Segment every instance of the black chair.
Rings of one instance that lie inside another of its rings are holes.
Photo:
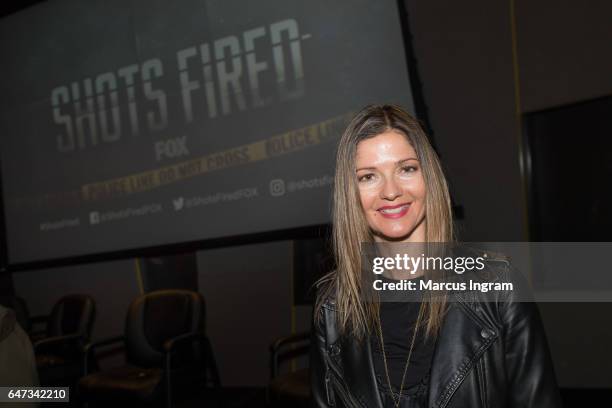
[[[271,353],[270,366],[271,379],[268,388],[268,400],[270,405],[274,407],[309,407],[311,403],[311,396],[309,372],[308,368],[299,369],[292,372],[281,374],[280,369],[282,364],[298,357],[308,354],[310,347],[310,332],[304,332],[280,338],[273,342],[270,348]]]
[[[114,344],[123,343],[126,354],[126,364],[109,370],[90,373],[92,357],[84,358],[85,370],[88,374],[79,381],[78,393],[82,402],[97,403],[103,406],[117,402],[134,406],[164,405],[171,407],[175,397],[202,390],[210,383],[216,388],[220,387],[220,382],[210,343],[205,334],[205,303],[200,293],[184,290],[160,290],[140,296],[131,303],[126,318],[124,336],[117,337],[101,341],[88,345],[87,353],[90,357],[99,349]]]
[[[82,374],[82,362],[85,344],[89,342],[95,318],[96,309],[94,300],[91,296],[82,294],[72,294],[64,296],[57,301],[52,310],[50,315],[46,317],[46,327],[44,338],[34,342],[34,351],[41,384],[48,386],[72,386]]]

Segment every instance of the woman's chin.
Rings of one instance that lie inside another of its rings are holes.
[[[375,240],[382,242],[402,242],[410,240],[413,231],[377,231],[373,233],[377,239]]]

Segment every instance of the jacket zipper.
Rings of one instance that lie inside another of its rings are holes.
[[[335,406],[335,401],[333,391],[331,388],[331,376],[329,366],[328,366],[325,373],[325,382],[327,401],[328,405],[333,406],[331,407]]]
[[[484,372],[484,366],[483,357],[481,357],[476,365],[476,369],[477,379],[479,386],[479,391],[481,399],[482,407],[486,408],[488,407],[487,403],[486,386],[486,376]]]
[[[334,376],[333,381],[336,386],[336,390],[340,392],[339,393],[345,402],[348,402],[347,407],[352,408],[354,407],[357,408],[361,406],[354,400],[352,396],[348,391],[344,389],[344,384],[339,381],[336,377],[335,378]]]
[[[347,389],[345,383],[341,379],[341,377],[337,368],[328,356],[327,358],[328,369],[326,373],[326,385],[328,385],[331,378],[331,382],[335,385],[334,389],[338,391],[344,402],[348,403],[346,406],[350,408],[356,407],[357,408],[361,406],[354,398],[351,393]],[[335,404],[335,399],[332,391],[331,399]],[[328,395],[328,403],[330,399]],[[327,375],[329,372],[329,378]]]

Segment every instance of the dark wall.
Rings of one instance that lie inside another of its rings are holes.
[[[459,237],[468,241],[516,241],[524,239],[526,224],[523,193],[518,160],[518,147],[519,123],[516,112],[511,24],[508,3],[484,0],[468,2],[435,2],[408,0],[407,4],[420,76],[434,134],[456,201],[464,207],[464,218]]]
[[[609,48],[612,43],[612,30],[610,30],[610,19],[612,15],[612,4],[605,0],[594,0],[582,3],[566,0],[517,0],[516,5],[520,79],[520,88],[523,112],[529,112],[612,94],[612,55]]]

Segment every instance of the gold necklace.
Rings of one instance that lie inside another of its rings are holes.
[[[379,305],[379,317],[377,326],[380,344],[383,357],[384,368],[387,381],[391,394],[395,408],[398,408],[401,401],[401,395],[403,388],[407,371],[409,364],[416,336],[420,322],[421,316],[421,310],[419,309],[417,320],[414,327],[413,334],[408,355],[404,369],[400,386],[397,399],[395,397],[391,383],[388,369],[383,337],[382,332],[380,318],[380,303]]]

